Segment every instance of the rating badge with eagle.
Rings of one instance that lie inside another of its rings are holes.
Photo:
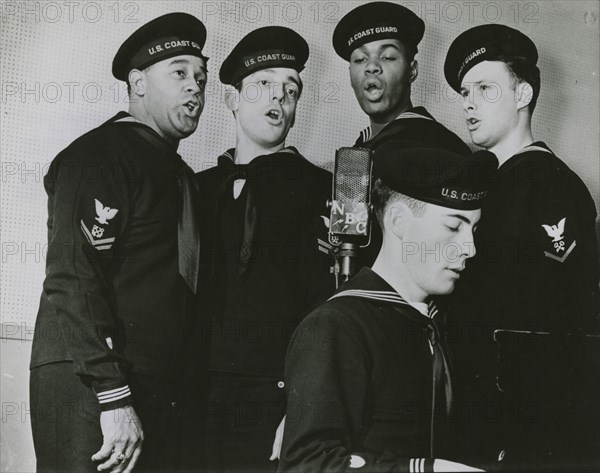
[[[562,263],[566,260],[576,246],[576,241],[572,238],[568,238],[569,234],[566,227],[568,218],[564,217],[556,224],[543,224],[541,225],[547,235],[545,244],[544,245],[544,256]]]
[[[110,221],[118,214],[118,209],[107,206],[97,199],[94,199],[95,203],[95,215],[94,219],[97,223],[96,225],[93,221],[86,223],[86,220],[90,220],[92,219],[81,218],[80,223],[81,229],[88,242],[97,250],[106,250],[111,249],[115,241],[115,236],[111,236],[105,235],[106,232],[114,234],[114,232],[110,232]],[[94,214],[90,213],[90,217]],[[90,229],[90,223],[92,224]]]

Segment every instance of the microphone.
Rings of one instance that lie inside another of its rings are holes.
[[[340,273],[346,282],[355,270],[355,259],[359,247],[367,247],[370,241],[371,225],[371,204],[370,200],[373,150],[367,148],[355,147],[342,147],[336,151],[329,225],[329,242],[335,247],[334,254],[336,258],[334,270],[336,277]]]

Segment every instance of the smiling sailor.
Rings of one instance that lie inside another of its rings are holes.
[[[291,333],[309,309],[332,293],[334,287],[327,248],[326,203],[331,191],[331,174],[314,165],[300,154],[296,148],[286,145],[286,138],[294,122],[303,87],[300,75],[309,56],[309,49],[305,40],[290,28],[271,26],[252,31],[237,44],[220,68],[220,80],[231,87],[226,96],[226,106],[233,112],[236,128],[236,146],[219,156],[217,166],[197,174],[202,208],[202,246],[207,252],[204,257],[202,306],[212,316],[209,393],[210,412],[207,419],[205,445],[208,452],[208,471],[273,471],[277,466],[269,461],[275,432],[284,412],[283,368],[285,352]]]
[[[193,172],[177,152],[178,143],[195,131],[203,109],[207,59],[202,52],[207,32],[201,20],[184,13],[172,13],[157,18],[141,27],[124,42],[114,57],[112,75],[128,84],[130,101],[128,113],[122,112],[70,144],[53,161],[44,180],[48,201],[48,253],[46,273],[32,347],[30,388],[33,436],[37,459],[37,471],[91,472],[98,471],[153,471],[172,471],[179,462],[179,396],[186,367],[186,330],[193,325],[197,315],[193,310],[198,273],[199,239]],[[64,414],[53,417],[43,414],[49,410]],[[189,363],[201,363],[197,357],[187,357]]]

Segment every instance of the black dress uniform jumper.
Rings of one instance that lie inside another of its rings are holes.
[[[275,153],[257,157],[248,165],[237,165],[233,163],[234,149],[219,156],[218,165],[197,175],[202,211],[202,274],[200,299],[203,309],[212,320],[205,325],[204,336],[210,341],[209,386],[205,444],[208,460],[208,471],[267,471],[276,469],[276,463],[269,461],[276,428],[283,416],[285,407],[283,383],[284,357],[289,340],[296,326],[310,310],[334,292],[327,245],[326,202],[331,194],[331,174],[310,163],[290,146]],[[241,194],[234,198],[234,181],[245,178]]]
[[[498,181],[490,188],[475,237],[477,252],[450,298],[451,321],[456,323],[452,329],[457,370],[457,386],[461,387],[465,403],[474,402],[483,408],[465,420],[466,433],[463,437],[468,456],[482,455],[482,467],[491,468],[513,461],[526,469],[555,467],[563,471],[566,466],[558,466],[562,458],[575,469],[574,460],[594,451],[600,438],[600,428],[597,424],[593,432],[583,430],[583,419],[598,413],[597,407],[585,414],[587,393],[581,391],[567,413],[559,404],[553,404],[567,384],[583,382],[586,377],[597,377],[599,373],[579,373],[578,366],[567,367],[571,377],[577,371],[579,378],[546,385],[547,378],[541,380],[539,397],[526,405],[501,406],[501,393],[497,386],[497,347],[493,340],[494,329],[508,329],[559,334],[592,333],[598,308],[598,251],[595,230],[596,211],[593,199],[582,180],[542,142],[535,142],[500,165]],[[539,366],[540,375],[550,366],[561,362],[558,343],[555,351],[547,353],[548,366]],[[500,424],[508,424],[504,440],[499,438]],[[515,471],[514,464],[507,469]]]
[[[371,127],[362,130],[354,146],[368,148],[374,151],[384,144],[396,140],[408,141],[413,142],[415,147],[417,142],[424,146],[444,149],[465,156],[470,154],[470,149],[460,138],[437,121],[433,117],[424,107],[418,106],[405,111],[381,130],[377,135],[373,136]],[[373,219],[370,245],[360,250],[357,267],[366,266],[372,266],[379,252],[382,242],[382,233],[378,221]]]
[[[444,419],[451,409],[452,397],[451,364],[445,344],[440,316],[432,302],[427,315],[408,303],[386,282],[369,268],[363,268],[328,301],[309,315],[298,327],[290,344],[286,361],[285,379],[288,395],[287,416],[279,472],[431,472],[434,456],[445,453]]]
[[[424,107],[418,106],[401,113],[398,117],[383,128],[377,135],[373,136],[371,127],[362,130],[354,146],[367,147],[374,150],[386,142],[393,140],[407,140],[423,144],[423,145],[445,149],[463,155],[470,153],[468,146],[456,135],[437,121],[433,117]]]
[[[197,317],[194,294],[180,273],[179,243],[184,179],[187,192],[194,192],[193,172],[169,144],[150,128],[136,121],[126,113],[120,113],[106,123],[76,140],[53,160],[44,182],[48,197],[48,252],[46,274],[35,329],[31,360],[31,395],[33,432],[39,471],[95,471],[97,465],[89,459],[103,444],[98,418],[101,411],[132,404],[141,419],[146,438],[139,468],[173,467],[172,458],[176,457],[177,431],[173,423],[175,405],[188,360],[198,360],[196,354],[187,353],[187,336]],[[48,409],[58,409],[56,419],[48,416]]]

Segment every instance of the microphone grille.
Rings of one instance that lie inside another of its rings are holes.
[[[368,202],[369,198],[371,162],[372,150],[367,148],[351,147],[345,147],[336,150],[335,173],[335,183],[336,195],[333,197],[338,200],[357,202]]]

